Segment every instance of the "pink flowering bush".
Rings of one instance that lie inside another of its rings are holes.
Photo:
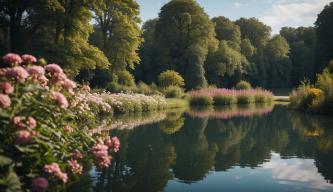
[[[257,88],[259,89],[236,90],[232,89],[216,88],[208,88],[204,89],[196,90],[188,92],[189,98],[190,96],[190,101],[191,105],[212,105],[210,104],[221,105],[240,104],[261,103],[269,103],[273,101],[273,96],[272,92],[263,89]]]
[[[24,55],[20,56],[16,54],[10,53],[2,57],[3,61],[9,64],[11,67],[0,69],[0,119],[1,123],[0,142],[0,147],[1,155],[13,160],[12,162],[13,171],[19,173],[20,178],[24,178],[25,181],[30,181],[30,184],[26,183],[16,187],[23,191],[53,191],[47,189],[58,184],[69,183],[76,178],[75,175],[79,175],[85,171],[90,158],[94,159],[96,166],[101,169],[107,167],[111,164],[112,153],[119,151],[120,143],[117,138],[111,138],[97,134],[91,134],[90,130],[95,129],[99,124],[97,112],[91,109],[93,105],[89,101],[87,95],[94,95],[90,92],[90,88],[86,86],[81,87],[68,78],[60,66],[56,64],[49,64],[44,67],[36,65],[37,59],[31,55]],[[104,105],[106,111],[112,111],[111,105],[102,102],[99,96],[89,98],[95,102],[100,102],[100,106]],[[10,182],[10,180],[3,180],[0,177],[0,182]]]

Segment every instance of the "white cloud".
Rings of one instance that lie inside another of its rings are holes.
[[[274,33],[278,33],[281,27],[286,26],[291,26],[295,27],[302,26],[312,26],[315,21],[317,16],[324,7],[324,6],[330,2],[330,0],[295,0],[291,2],[284,0],[278,0],[274,1],[270,0],[266,0],[267,3],[272,3],[270,10],[265,13],[259,19],[266,24],[272,27]]]
[[[236,8],[237,8],[245,6],[246,6],[249,4],[237,2],[232,5]]]
[[[297,159],[288,159],[290,160],[281,159],[280,155],[276,153],[272,153],[272,156],[270,161],[263,164],[263,168],[266,169],[271,170],[272,174],[272,178],[279,181],[279,183],[283,184],[287,184],[295,182],[304,183],[309,185],[315,189],[333,189],[332,185],[326,182],[322,175],[319,174],[317,167],[315,167],[313,160],[309,159],[305,159],[301,160]]]

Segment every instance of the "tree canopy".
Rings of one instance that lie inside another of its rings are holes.
[[[173,69],[180,73],[184,78],[186,82],[186,88],[190,89],[203,87],[207,85],[204,68],[203,67],[207,54],[210,49],[216,49],[217,42],[215,38],[214,25],[210,20],[208,16],[200,6],[193,0],[172,0],[161,8],[158,21],[157,21],[155,34],[157,42],[157,49],[160,53],[157,54],[158,58],[157,62],[161,65],[161,69]]]

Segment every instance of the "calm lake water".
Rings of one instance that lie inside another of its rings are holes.
[[[110,135],[115,135],[121,138],[121,152],[114,157],[112,167],[102,172],[98,172],[94,168],[82,178],[80,182],[72,185],[70,191],[155,192],[159,191],[174,192],[215,192],[226,191],[230,192],[253,191],[257,192],[312,191],[333,191],[333,120],[329,117],[315,116],[289,111],[284,106],[252,106],[250,107],[232,107],[216,109],[196,109],[189,112],[176,111],[165,114],[156,112],[152,117],[148,115],[131,123],[129,120],[121,125],[121,129],[111,131]]]

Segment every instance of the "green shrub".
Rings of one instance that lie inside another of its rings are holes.
[[[175,86],[170,86],[166,88],[163,91],[164,96],[167,98],[181,98],[184,94],[184,92],[182,88]]]
[[[190,99],[190,105],[195,106],[213,105],[214,102],[212,97],[210,96],[191,96]]]
[[[143,82],[141,80],[139,83],[138,81],[137,88],[137,92],[143,94],[147,95],[151,95],[155,94],[155,91],[151,89],[152,88]]]
[[[323,73],[318,75],[317,78],[317,87],[323,91],[325,96],[325,105],[329,108],[333,107],[333,75],[329,72],[329,68],[328,68],[324,70]]]
[[[179,87],[183,87],[185,85],[183,77],[177,72],[172,70],[168,70],[163,72],[158,76],[158,80],[159,86],[164,87],[175,86]]]
[[[214,104],[217,105],[229,105],[237,103],[237,97],[230,95],[217,95],[213,97],[214,101]]]
[[[235,87],[235,89],[240,90],[247,90],[252,89],[252,87],[250,83],[246,81],[241,80],[243,81],[238,82]]]
[[[126,71],[122,71],[117,74],[118,80],[118,84],[129,87],[131,87],[135,86],[135,81],[133,76],[130,72]]]
[[[262,94],[256,94],[254,97],[254,102],[257,103],[269,103],[273,101],[273,97]]]
[[[255,102],[254,97],[253,95],[241,94],[242,95],[238,95],[237,98],[237,103],[240,104],[250,104]]]

